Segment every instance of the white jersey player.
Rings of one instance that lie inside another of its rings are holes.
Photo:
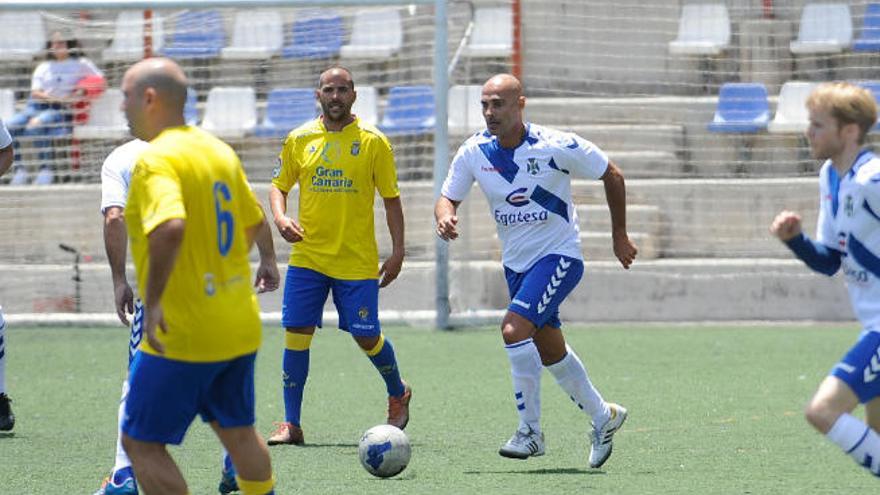
[[[3,315],[2,308],[0,306],[0,431],[9,431],[14,428],[15,418],[10,405],[10,400],[6,393],[5,374],[6,358],[5,335],[6,322]],[[2,120],[0,120],[0,177],[10,168],[14,155],[11,135]]]
[[[101,171],[102,190],[101,211],[104,217],[104,240],[114,286],[114,301],[118,317],[123,324],[129,325],[128,314],[132,314],[129,344],[129,365],[142,339],[143,306],[139,299],[135,299],[125,271],[127,247],[127,234],[123,216],[132,172],[138,157],[149,145],[146,141],[134,139],[116,148],[106,158]],[[111,476],[105,479],[96,495],[137,494],[136,483],[130,461],[122,446],[118,429],[116,460]],[[271,233],[266,229],[257,238],[261,261],[256,275],[259,292],[275,290],[280,282],[273,250],[267,249],[271,242]],[[223,460],[223,474],[219,487],[220,493],[229,493],[238,490],[233,467],[228,455],[224,451]],[[128,390],[128,381],[123,382],[123,391],[118,414],[118,422],[121,427]]]
[[[877,106],[870,91],[848,83],[827,83],[819,86],[808,98],[809,124],[807,135],[813,157],[826,160],[820,171],[820,206],[816,240],[811,240],[802,232],[800,215],[784,210],[774,220],[770,230],[812,269],[830,276],[842,269],[853,308],[863,327],[859,340],[833,368],[821,384],[805,411],[808,422],[875,476],[880,476],[880,348],[880,160],[870,151],[861,149],[867,133],[877,122]],[[850,414],[860,403],[866,406],[866,422]]]
[[[542,366],[547,368],[561,387],[592,420],[590,467],[599,467],[609,458],[612,448],[612,437],[626,419],[627,411],[621,406],[606,402],[592,384],[580,359],[566,343],[560,328],[559,306],[580,280],[584,270],[576,212],[571,196],[571,181],[574,177],[603,180],[612,220],[613,249],[624,268],[628,268],[637,253],[636,246],[628,239],[625,220],[625,188],[622,173],[599,148],[575,135],[524,122],[522,116],[525,100],[519,80],[504,73],[493,77],[483,86],[481,100],[487,130],[471,137],[461,146],[453,161],[435,208],[438,235],[447,241],[458,238],[456,209],[476,181],[486,196],[503,248],[503,263],[511,300],[501,328],[511,367],[515,401],[520,421],[516,432],[499,452],[502,456],[522,459],[544,454],[544,439],[540,424],[540,382]]]

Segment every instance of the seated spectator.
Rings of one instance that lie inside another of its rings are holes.
[[[8,123],[9,132],[15,137],[15,148],[19,148],[19,138],[25,136],[35,138],[32,145],[39,150],[38,156],[42,166],[33,183],[42,184],[53,183],[54,175],[50,161],[54,158],[51,148],[52,137],[71,133],[72,106],[86,95],[87,89],[79,84],[83,79],[95,76],[103,78],[101,71],[89,60],[83,56],[77,40],[57,31],[52,33],[47,43],[47,59],[37,66],[32,76],[31,93],[26,108],[12,117]],[[20,163],[20,155],[16,153],[17,161],[11,184],[23,184],[28,182],[27,173]]]

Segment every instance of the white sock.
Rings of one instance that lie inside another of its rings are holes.
[[[0,394],[4,394],[6,392],[5,383],[5,372],[6,362],[5,353],[6,349],[5,342],[5,333],[6,325],[1,306],[0,309]]]
[[[598,427],[606,423],[611,415],[607,404],[591,382],[583,364],[573,349],[566,344],[567,355],[558,362],[546,367],[554,376],[557,382],[581,410],[591,416],[593,424]]]
[[[122,432],[122,426],[125,410],[125,406],[129,389],[129,385],[127,380],[123,381],[122,394],[118,411],[118,421],[117,440],[115,464],[113,470],[114,473],[119,470],[131,466],[131,462],[124,450],[121,442]]]
[[[505,346],[510,362],[516,404],[520,420],[520,428],[527,426],[536,432],[540,432],[540,384],[542,365],[538,351],[531,338],[523,341]]]
[[[838,446],[858,463],[867,469],[876,476],[880,476],[880,435],[861,421],[850,414],[845,413],[840,416],[826,436],[830,440]]]

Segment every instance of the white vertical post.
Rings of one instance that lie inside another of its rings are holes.
[[[446,0],[435,0],[434,81],[436,128],[434,136],[433,196],[435,200],[439,197],[442,184],[445,178],[448,164],[448,127],[447,106],[449,84],[447,63],[448,55],[447,5]],[[447,242],[437,237],[435,241],[435,297],[436,327],[440,329],[449,329],[449,262]]]

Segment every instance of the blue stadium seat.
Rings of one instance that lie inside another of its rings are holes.
[[[435,125],[435,117],[433,87],[429,86],[398,86],[390,88],[387,106],[379,128],[388,135],[403,134],[422,134],[432,132]]]
[[[272,90],[268,95],[267,100],[266,114],[261,124],[254,131],[255,136],[267,138],[278,138],[283,137],[293,129],[316,117],[317,113],[315,90],[307,88],[280,88]]]
[[[193,88],[188,88],[187,93],[187,97],[184,108],[184,114],[186,125],[196,125],[198,121],[197,96],[196,92]]]
[[[858,85],[871,91],[878,105],[880,105],[880,81],[870,80],[865,81],[854,81],[854,83]],[[876,130],[880,129],[880,121],[871,129]]]
[[[708,129],[713,132],[724,133],[756,133],[767,129],[770,118],[768,95],[765,86],[759,83],[726,83],[720,88],[718,102],[713,121],[708,125]]]
[[[859,38],[855,40],[853,47],[853,51],[860,52],[880,52],[880,4],[873,3],[867,5],[862,28]]]
[[[164,55],[172,58],[185,59],[201,59],[218,57],[225,44],[224,20],[218,11],[186,11],[177,18],[171,40],[160,52]]]
[[[291,43],[285,46],[282,51],[282,56],[286,58],[299,59],[317,59],[330,58],[338,56],[343,42],[344,34],[344,28],[342,18],[338,15],[331,13],[320,13],[322,14],[295,21],[292,27],[292,34]]]

